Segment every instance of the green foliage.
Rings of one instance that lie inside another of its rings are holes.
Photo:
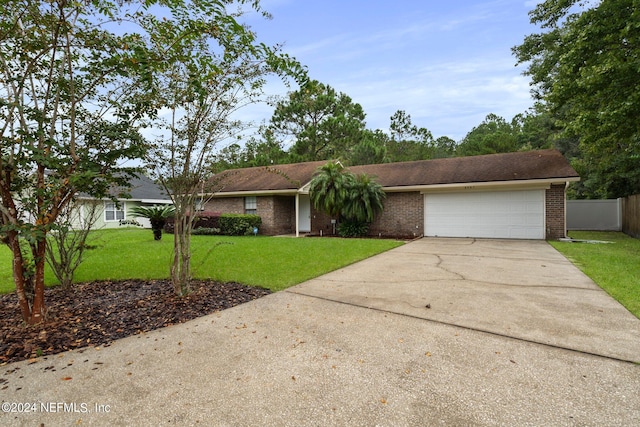
[[[349,184],[352,179],[352,175],[344,170],[344,166],[338,162],[329,162],[318,169],[311,181],[309,189],[310,200],[316,209],[325,212],[332,217],[338,217],[342,211],[346,199],[348,194],[348,188]]]
[[[152,206],[136,206],[130,209],[129,212],[132,216],[145,218],[149,219],[151,224],[154,240],[161,240],[162,235],[162,231],[165,225],[167,218],[172,217],[175,213],[175,207],[172,205],[161,205],[159,206],[156,205]]]
[[[343,217],[350,221],[358,223],[372,223],[376,214],[383,210],[383,200],[386,196],[381,185],[376,182],[373,178],[365,174],[359,174],[354,176],[349,180],[347,190],[348,192],[341,213]]]
[[[552,116],[558,119],[566,137],[580,140],[581,166],[586,179],[579,192],[585,197],[621,197],[640,191],[640,68],[637,64],[640,59],[640,10],[636,0],[608,0],[584,5],[575,0],[547,0],[536,7],[530,14],[532,23],[542,27],[545,31],[527,36],[521,45],[514,47],[513,51],[519,62],[528,64],[525,73],[531,77],[534,95],[545,103]]]
[[[243,236],[254,235],[253,228],[259,228],[262,223],[261,217],[254,214],[222,214],[219,219],[220,231],[221,234],[231,236]]]
[[[135,206],[128,210],[132,216],[146,218],[150,220],[162,220],[167,218],[173,216],[175,211],[175,207],[171,205],[156,205],[152,206]]]
[[[376,214],[383,209],[383,201],[385,194],[381,185],[375,182],[373,178],[365,174],[355,175],[348,171],[339,163],[329,162],[317,170],[310,184],[309,191],[310,199],[316,209],[320,210],[335,218],[342,218],[353,224],[365,224],[373,222]],[[354,234],[349,231],[357,227],[353,225],[347,227],[344,232],[358,236],[362,234]]]
[[[367,235],[369,230],[369,227],[367,223],[355,221],[347,221],[349,220],[341,222],[338,226],[338,232],[339,236],[347,238],[352,238],[363,237]]]
[[[4,2],[0,25],[0,138],[2,149],[0,155],[0,178],[1,216],[0,231],[13,252],[17,293],[23,319],[30,323],[41,322],[46,314],[43,287],[47,237],[60,214],[78,192],[84,192],[98,198],[105,197],[114,186],[125,186],[132,170],[119,166],[128,160],[140,158],[145,152],[146,144],[139,131],[143,117],[153,111],[144,93],[146,75],[141,66],[146,55],[139,34],[110,32],[110,23],[125,18],[125,11],[113,3],[100,0],[88,2],[45,2],[29,0]],[[154,2],[147,2],[139,8],[143,11]],[[127,15],[127,19],[135,20],[135,16]],[[24,221],[29,215],[33,221]]]
[[[337,92],[331,87],[314,80],[304,85],[300,89],[289,94],[288,98],[278,103],[270,122],[270,128],[275,134],[294,139],[294,143],[290,151],[294,161],[310,161],[336,159],[345,156],[347,152],[361,140],[365,124],[364,120],[365,116],[362,107],[345,94]]]
[[[197,227],[192,230],[191,234],[194,235],[218,235],[222,234],[220,229],[218,228],[201,227]]]
[[[456,154],[460,156],[468,156],[499,153],[514,152],[526,148],[519,139],[519,127],[516,119],[510,123],[503,118],[494,114],[489,114],[481,124],[470,131],[456,148]]]
[[[390,129],[391,138],[386,144],[386,151],[388,162],[397,162],[430,159],[434,157],[436,152],[436,148],[432,134],[428,129],[418,127],[412,123],[411,116],[402,110],[397,110],[391,118]]]

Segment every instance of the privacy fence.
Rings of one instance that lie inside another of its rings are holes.
[[[567,230],[589,230],[612,231],[621,231],[634,237],[640,237],[640,195],[635,195],[624,198],[603,200],[571,200],[567,201]]]

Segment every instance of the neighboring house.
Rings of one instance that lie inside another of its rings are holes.
[[[95,212],[94,216],[96,220],[93,226],[94,229],[111,228],[119,228],[124,220],[134,220],[141,224],[144,228],[151,228],[149,220],[145,218],[136,218],[131,216],[129,212],[132,207],[137,206],[149,206],[167,204],[173,203],[170,198],[162,188],[144,175],[141,175],[136,178],[131,178],[130,183],[131,187],[128,189],[116,189],[111,193],[115,196],[123,191],[129,194],[130,198],[118,198],[116,203],[110,199],[96,199],[84,194],[80,194],[77,199],[77,203],[80,212],[74,219],[74,224],[79,227],[82,221],[86,218],[90,211],[95,208]]]
[[[365,173],[375,177],[386,193],[383,211],[370,226],[370,236],[408,237],[429,236],[452,237],[550,239],[566,237],[566,208],[565,189],[570,182],[579,181],[579,176],[558,150],[533,151],[348,167],[353,174]],[[213,178],[212,196],[204,209],[225,213],[256,213],[262,217],[261,233],[268,235],[302,233],[333,234],[335,219],[315,210],[310,204],[308,188],[315,171],[327,161],[304,163],[223,171]]]

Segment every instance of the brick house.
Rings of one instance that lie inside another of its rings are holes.
[[[538,239],[554,239],[566,236],[566,213],[565,190],[570,182],[579,181],[579,176],[558,150],[539,150],[534,151],[357,166],[347,168],[354,174],[365,173],[375,178],[385,191],[384,209],[370,226],[370,235],[385,237],[412,237],[425,236]],[[228,213],[255,213],[261,216],[263,224],[260,233],[266,235],[310,233],[315,234],[333,234],[335,219],[313,209],[309,200],[308,187],[315,171],[327,161],[230,170],[218,174],[210,181],[213,194],[204,210]]]

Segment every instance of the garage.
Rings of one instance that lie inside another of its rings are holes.
[[[465,237],[521,239],[545,239],[545,190],[541,189],[534,190],[454,192],[450,193],[432,193],[424,195],[425,211],[425,235],[435,237]]]

